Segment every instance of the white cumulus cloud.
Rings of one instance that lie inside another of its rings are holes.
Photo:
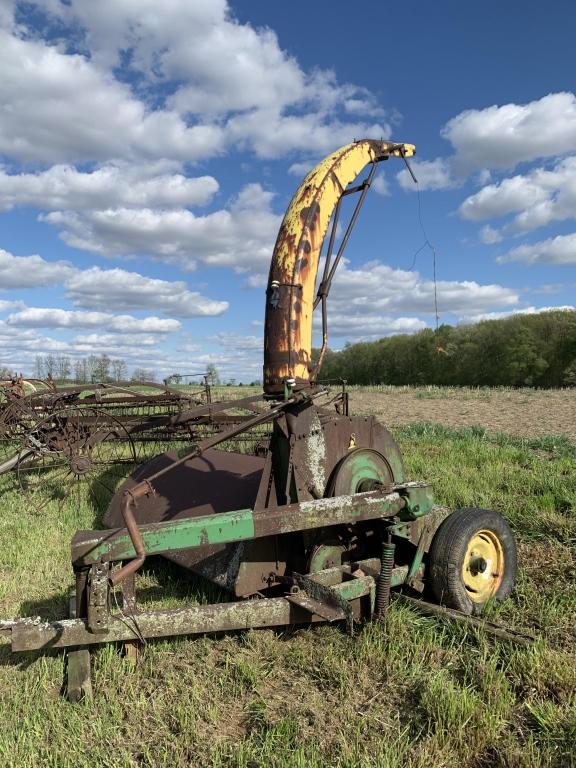
[[[8,210],[18,206],[32,206],[44,210],[67,209],[108,209],[112,207],[176,207],[208,204],[219,188],[218,182],[211,176],[188,178],[180,174],[160,174],[146,177],[146,168],[123,167],[116,165],[106,165],[89,172],[82,172],[69,165],[55,165],[47,170],[36,173],[9,174],[0,169],[0,209]]]
[[[258,183],[245,186],[228,208],[200,216],[186,209],[165,210],[155,209],[132,209],[122,208],[88,212],[58,211],[43,215],[41,219],[62,229],[61,237],[70,246],[110,256],[126,255],[142,253],[151,254],[164,261],[178,264],[188,270],[194,269],[199,262],[209,265],[232,267],[238,271],[246,271],[261,268],[269,263],[281,218],[270,210],[273,193],[265,191]]]
[[[364,340],[372,340],[398,334],[411,334],[423,329],[427,326],[426,322],[418,318],[402,317],[394,317],[386,315],[372,314],[364,314],[356,315],[333,313],[329,319],[329,333],[331,337],[344,338],[358,342]]]
[[[215,125],[188,125],[176,112],[165,110],[148,110],[142,101],[133,96],[129,88],[86,58],[77,54],[66,54],[42,41],[21,39],[0,29],[0,101],[4,105],[0,125],[0,152],[18,160],[38,162],[85,162],[113,157],[136,158],[171,158],[181,160],[191,160],[214,155],[223,149],[222,129]]]
[[[376,309],[387,313],[434,313],[434,282],[421,277],[418,272],[396,269],[374,260],[356,269],[350,267],[348,262],[342,263],[336,273],[329,301],[338,313],[344,315],[346,311],[370,314]],[[480,284],[474,281],[447,281],[439,280],[436,287],[439,311],[443,313],[458,313],[473,309],[483,311],[495,307],[508,307],[516,305],[520,299],[517,291],[497,284]]]
[[[222,314],[230,307],[228,302],[209,299],[197,292],[189,291],[183,281],[170,281],[147,277],[140,274],[117,268],[106,270],[95,267],[75,272],[65,283],[66,294],[76,306],[94,309],[113,307],[124,310],[129,309],[155,309],[177,317],[196,317],[217,316]]]
[[[413,333],[428,326],[430,318],[435,312],[433,281],[424,279],[416,272],[396,269],[377,261],[368,262],[357,268],[351,267],[350,261],[343,259],[336,273],[328,301],[329,307],[329,337],[342,338],[352,341],[369,340],[400,333]],[[441,316],[449,314],[458,316],[465,312],[483,313],[495,309],[509,309],[519,304],[519,295],[517,291],[497,284],[482,285],[474,281],[437,281],[438,308]],[[316,332],[320,331],[320,316],[315,312],[314,323]],[[421,315],[428,316],[428,323]]]
[[[576,151],[576,96],[568,91],[550,94],[526,104],[495,105],[482,109],[465,110],[448,121],[441,131],[441,135],[450,142],[454,151],[452,155],[431,160],[415,160],[411,162],[422,189],[446,189],[461,186],[470,175],[476,173],[479,183],[484,184],[490,179],[491,171],[512,169],[522,162],[532,162],[541,158],[554,158]],[[467,218],[474,219],[493,208],[496,216],[515,210],[516,201],[522,196],[527,200],[540,192],[517,180],[507,180],[501,185],[491,185],[499,188],[499,198],[503,208],[492,207],[493,197],[492,188],[488,187],[465,201],[460,213]],[[407,170],[403,169],[397,176],[402,188],[411,189],[415,187]]]
[[[9,252],[0,248],[0,290],[11,289],[19,289],[39,287],[54,285],[62,282],[73,273],[74,269],[68,262],[62,261],[50,262],[38,255],[22,256],[16,256]]]
[[[389,184],[384,174],[381,172],[374,176],[371,187],[378,195],[385,196],[389,196],[391,193]]]
[[[448,161],[442,158],[438,158],[431,161],[424,160],[418,161],[414,160],[410,160],[410,164],[418,181],[418,188],[421,190],[434,190],[449,189],[458,183],[452,178],[450,165]],[[413,191],[417,189],[416,185],[407,169],[405,167],[396,175],[402,189]]]
[[[220,346],[230,351],[263,350],[263,339],[261,336],[247,335],[243,335],[232,332],[221,332],[213,336],[208,339],[215,342]]]
[[[121,348],[132,347],[149,347],[158,345],[160,338],[157,336],[146,336],[142,334],[110,334],[93,333],[84,335],[80,334],[75,336],[73,341],[74,347],[78,352],[87,352],[91,353],[95,350],[113,350],[117,351]]]
[[[20,159],[51,162],[124,157],[170,157],[184,161],[210,157],[227,150],[231,144],[248,147],[261,157],[279,157],[295,151],[326,151],[359,135],[390,136],[383,109],[367,89],[348,83],[340,83],[332,70],[305,70],[294,57],[282,49],[273,30],[238,22],[224,0],[193,2],[186,0],[101,0],[96,4],[88,0],[65,3],[51,1],[38,3],[43,12],[56,16],[77,43],[74,52],[42,42],[35,27],[40,19],[28,10],[33,5],[21,3],[20,28],[4,32],[0,44],[0,65],[3,75],[0,97],[10,108],[0,136],[0,151]],[[147,97],[146,102],[116,77],[117,66],[132,74]],[[37,39],[24,39],[28,21]],[[33,111],[36,120],[25,121]],[[19,122],[25,129],[18,135]]]
[[[532,244],[524,244],[512,249],[505,254],[497,258],[498,263],[521,262],[529,265],[540,264],[571,265],[576,265],[576,233],[565,235],[560,235]]]
[[[557,221],[576,218],[576,156],[570,156],[558,162],[552,169],[536,168],[524,175],[518,175],[485,187],[464,201],[459,210],[461,216],[466,219],[477,221],[504,216],[513,213],[517,215],[501,229],[503,234],[516,234],[536,229]]]
[[[525,307],[525,308],[499,312],[493,312],[465,315],[459,319],[463,322],[468,322],[472,323],[487,320],[496,320],[520,314],[537,314],[556,311],[572,312],[576,311],[576,307],[569,305],[564,306],[546,307],[537,308],[533,306]]]
[[[521,162],[562,155],[576,150],[576,96],[568,91],[550,94],[526,104],[511,103],[499,106],[494,105],[487,108],[466,110],[450,120],[442,130],[442,136],[451,143],[455,151],[454,165],[460,173],[468,173],[478,169],[491,168],[509,169]]]
[[[503,238],[501,233],[498,229],[494,228],[489,225],[486,225],[481,228],[479,235],[480,241],[485,244],[489,245],[494,244],[500,242]]]
[[[226,126],[226,133],[234,143],[241,148],[249,148],[260,158],[277,158],[294,151],[319,152],[325,153],[341,145],[351,142],[355,137],[372,138],[390,138],[390,128],[380,123],[346,122],[334,117],[329,118],[314,112],[301,115],[286,115],[274,109],[269,109],[249,112],[231,117]]]
[[[57,308],[28,307],[8,316],[6,323],[13,326],[44,328],[101,328],[109,331],[121,333],[167,333],[179,330],[181,326],[179,321],[172,319],[163,319],[153,316],[142,318],[138,318],[128,315],[115,315],[103,312],[74,311]]]
[[[23,302],[18,300],[13,301],[11,300],[0,300],[0,312],[3,313],[16,309],[23,309],[25,306]]]

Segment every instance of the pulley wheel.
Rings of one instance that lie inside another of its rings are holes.
[[[367,448],[358,448],[351,451],[337,464],[328,487],[327,496],[342,496],[369,491],[381,486],[391,484],[394,480],[392,471],[387,461],[378,451]],[[356,534],[352,535],[330,529],[317,531],[316,542],[309,553],[307,562],[308,572],[320,571],[342,563],[349,559],[351,550],[357,552],[363,545],[361,537],[360,542]]]
[[[391,485],[395,480],[390,466],[382,454],[372,449],[364,448],[358,448],[349,452],[339,463],[334,471],[330,486],[330,492],[326,495],[335,496],[348,495],[372,490],[381,485]]]

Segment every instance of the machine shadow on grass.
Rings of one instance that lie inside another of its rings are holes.
[[[56,650],[52,652],[39,651],[14,654],[11,650],[9,644],[0,645],[0,667],[16,668],[21,671],[25,671],[33,666],[38,660],[47,655],[52,655],[56,658],[59,654]]]

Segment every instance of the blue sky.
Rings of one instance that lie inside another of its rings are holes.
[[[574,93],[576,10],[569,2],[534,3],[384,2],[285,3],[212,0],[85,0],[30,2],[0,2],[0,364],[32,374],[36,355],[82,356],[104,353],[164,376],[174,371],[198,373],[214,362],[223,377],[246,381],[260,378],[265,279],[278,225],[298,182],[319,159],[353,138],[382,137],[417,144],[416,172],[426,233],[437,250],[438,305],[442,322],[460,323],[572,304],[576,277],[576,101]],[[431,252],[422,246],[415,187],[399,161],[384,163],[354,232],[331,294],[331,346],[434,326]]]

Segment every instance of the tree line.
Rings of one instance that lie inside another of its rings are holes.
[[[60,381],[72,380],[78,384],[116,382],[125,381],[129,378],[127,362],[120,358],[112,358],[105,354],[97,355],[92,355],[72,361],[67,355],[36,355],[34,365],[34,374],[36,378]],[[136,382],[155,381],[155,375],[153,371],[141,368],[134,368],[130,380]]]
[[[66,355],[36,355],[34,363],[34,377],[41,379],[48,379],[57,382],[71,382],[79,384],[113,383],[130,381],[136,383],[157,382],[157,375],[154,370],[138,367],[134,368],[130,377],[127,362],[120,358],[112,358],[105,354],[89,356],[74,360]],[[189,375],[175,372],[162,381],[169,385],[198,384],[203,378],[209,385],[243,386],[243,382],[238,382],[234,377],[223,381],[214,363],[208,363],[205,373]],[[0,367],[0,381],[18,377],[18,373],[7,367]],[[261,382],[253,381],[250,385],[256,385]]]
[[[320,380],[345,379],[351,384],[436,385],[539,387],[546,388],[568,386],[576,386],[576,310],[557,310],[534,314],[514,315],[504,319],[483,321],[472,325],[454,326],[443,324],[435,331],[427,329],[411,335],[398,335],[371,342],[349,344],[341,351],[327,351],[320,375]]]

